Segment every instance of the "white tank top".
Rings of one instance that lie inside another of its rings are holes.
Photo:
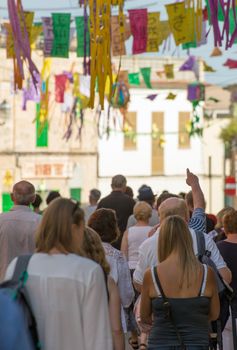
[[[140,246],[148,237],[148,233],[151,231],[152,227],[150,226],[133,226],[128,229],[128,261],[129,269],[135,269],[138,259],[138,250]]]

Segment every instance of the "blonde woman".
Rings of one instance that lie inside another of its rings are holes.
[[[36,244],[36,253],[31,257],[28,267],[28,278],[26,286],[32,308],[36,321],[42,350],[89,350],[93,349],[112,350],[112,339],[108,309],[108,302],[102,269],[98,264],[86,258],[79,256],[82,244],[84,231],[84,215],[78,204],[64,198],[58,198],[51,202],[44,213],[38,232]],[[5,279],[11,278],[15,266],[16,258],[9,265]]]
[[[133,213],[136,220],[136,224],[128,228],[125,232],[123,236],[121,247],[121,251],[123,252],[127,259],[130,271],[132,278],[138,259],[138,250],[141,244],[147,239],[150,232],[152,228],[149,224],[149,220],[152,214],[152,208],[149,204],[144,201],[140,201],[134,206]],[[134,317],[133,313],[133,309],[135,302],[138,297],[138,294],[135,290],[135,295],[134,302],[127,311],[128,315],[129,330],[131,331],[131,337],[129,338],[129,342],[133,349],[135,350],[139,348],[137,326]],[[140,337],[140,344],[146,344],[147,335],[143,332]]]
[[[150,335],[148,341],[148,350],[172,350],[177,349],[198,350],[208,350],[209,346],[209,336],[208,327],[209,321],[218,319],[220,306],[215,277],[214,273],[211,268],[201,264],[194,255],[192,239],[186,223],[180,216],[170,216],[164,220],[161,226],[159,236],[158,255],[160,263],[157,267],[152,268],[146,271],[143,282],[141,300],[141,321],[147,324],[152,324]]]
[[[109,264],[106,260],[105,254],[100,237],[92,228],[86,227],[85,229],[83,243],[83,250],[86,256],[90,259],[96,262],[102,267],[107,285],[109,303],[109,307],[110,319],[112,331],[113,338],[114,350],[125,350],[125,341],[121,321],[121,303],[118,288],[112,277],[109,276],[110,268]]]
[[[136,203],[134,207],[133,212],[134,216],[137,221],[135,225],[127,229],[124,234],[122,240],[121,251],[123,252],[127,259],[130,270],[134,271],[138,260],[138,251],[139,247],[144,241],[144,240],[148,238],[148,235],[152,227],[148,225],[148,223],[152,213],[152,209],[150,205],[143,201],[141,201]]]

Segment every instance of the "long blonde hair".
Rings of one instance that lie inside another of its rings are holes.
[[[159,234],[158,257],[160,263],[167,259],[170,254],[174,252],[178,254],[180,263],[181,271],[183,271],[180,281],[180,289],[184,283],[189,287],[192,277],[197,277],[197,270],[200,265],[194,253],[193,247],[193,243],[192,238],[187,225],[183,218],[177,215],[173,215],[166,218],[162,223]]]
[[[81,254],[81,248],[75,242],[73,238],[72,228],[72,224],[75,224],[79,226],[84,224],[84,214],[82,210],[78,207],[78,203],[74,203],[72,200],[64,198],[57,198],[51,202],[47,208],[44,213],[39,227],[37,232],[36,239],[36,252],[42,252],[49,253],[51,249],[56,248],[70,253]],[[82,228],[83,231],[83,225]]]
[[[102,267],[103,271],[107,274],[109,274],[110,270],[110,266],[106,259],[105,253],[100,237],[92,228],[88,227],[87,226],[84,230],[83,246],[82,247],[83,251],[83,255],[96,262]]]

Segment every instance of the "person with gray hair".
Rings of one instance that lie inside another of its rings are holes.
[[[89,205],[84,208],[85,220],[86,224],[87,223],[92,213],[96,210],[98,202],[101,196],[101,192],[97,189],[92,189],[90,190],[89,199]]]
[[[117,241],[112,244],[115,248],[120,249],[123,234],[126,229],[127,223],[129,217],[133,212],[133,208],[136,202],[132,198],[125,194],[127,182],[126,178],[123,175],[119,174],[113,177],[111,183],[112,192],[107,196],[101,199],[98,205],[97,209],[104,208],[113,209],[116,213],[118,224],[120,231],[120,236]]]
[[[41,219],[41,215],[34,213],[29,206],[35,201],[35,188],[29,181],[20,181],[14,185],[11,195],[11,198],[14,204],[13,208],[8,212],[0,214],[0,281],[3,279],[7,266],[15,257],[25,254],[33,253],[35,248],[35,233]]]

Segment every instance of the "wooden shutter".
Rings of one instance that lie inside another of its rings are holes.
[[[164,128],[164,113],[162,112],[153,112],[152,115],[152,130],[158,130],[159,136],[157,137],[152,137],[152,155],[151,174],[154,175],[159,175],[164,173],[164,150],[162,146],[161,137],[160,139],[160,134],[162,134],[162,138],[163,138]]]
[[[137,113],[135,112],[127,112],[126,115],[125,126],[126,124],[126,129],[128,129],[128,133],[124,133],[124,150],[136,150],[137,148],[137,139],[136,135],[137,129]]]
[[[190,120],[190,112],[179,112],[179,126],[178,143],[178,147],[182,149],[189,148],[190,148],[190,139],[189,134],[187,130],[187,126]]]

